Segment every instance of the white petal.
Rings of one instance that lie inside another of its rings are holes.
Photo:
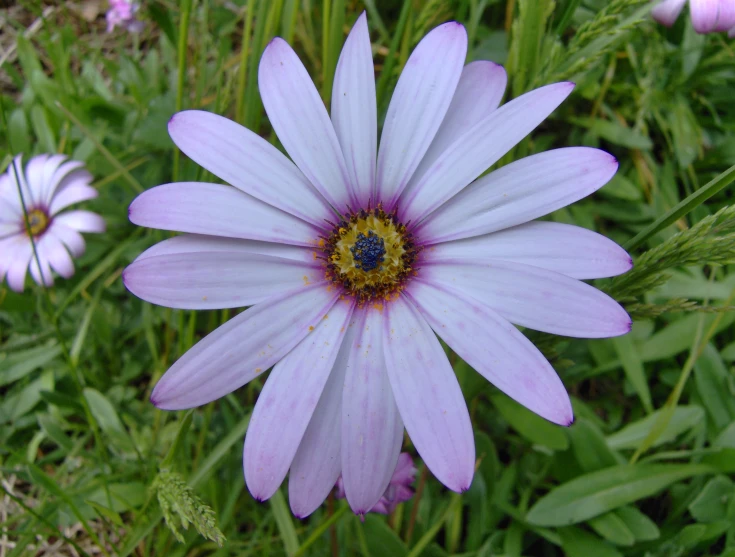
[[[52,231],[48,230],[38,242],[39,253],[46,259],[53,270],[64,278],[70,278],[74,273],[74,265],[69,253],[61,241]]]
[[[63,213],[55,216],[54,220],[65,226],[81,232],[99,233],[104,232],[106,227],[104,219],[95,213],[81,210],[76,210]]]
[[[331,117],[344,157],[346,166],[357,192],[357,202],[362,209],[367,206],[374,188],[377,145],[377,113],[374,71],[371,46],[366,15],[364,11],[356,22],[343,47],[335,72],[332,95]]]
[[[492,233],[438,244],[425,248],[421,256],[427,261],[436,261],[450,259],[469,259],[480,257],[526,264],[554,271],[576,279],[591,279],[615,276],[626,272],[632,268],[633,262],[625,250],[601,234],[576,226],[551,222],[534,221]]]
[[[350,353],[344,387],[342,415],[342,474],[346,497],[353,511],[359,515],[364,515],[376,504],[387,488],[397,463],[403,438],[403,424],[395,403],[386,371],[382,342],[382,312],[371,307],[358,310],[361,314],[355,323],[356,332]]]
[[[465,401],[453,370],[435,334],[412,303],[402,296],[387,305],[387,318],[383,323],[387,373],[398,408],[409,435],[418,452],[432,473],[446,486],[455,491],[462,492],[469,488],[474,473],[475,457],[473,430]]]
[[[473,62],[465,66],[448,110],[444,119],[432,142],[430,147],[411,179],[408,187],[419,181],[424,174],[452,143],[495,110],[499,105],[504,93],[507,82],[507,75],[503,67],[490,61],[483,60]]]
[[[307,264],[289,259],[239,251],[199,251],[145,257],[135,261],[123,271],[123,281],[128,290],[143,300],[162,306],[183,309],[218,309],[251,306],[288,291],[294,291],[323,280],[324,272],[320,265]]]
[[[76,170],[71,173],[64,179],[63,184],[57,188],[52,199],[48,209],[50,214],[54,215],[63,209],[73,204],[84,201],[96,198],[98,194],[97,190],[89,185],[91,175],[85,170]]]
[[[187,182],[157,186],[141,194],[130,204],[129,217],[132,222],[141,226],[191,233],[285,243],[306,246],[315,246],[320,234],[319,230],[298,218],[275,208],[230,186],[204,183]]]
[[[324,219],[332,218],[333,213],[324,198],[320,195],[297,167],[276,148],[261,137],[233,121],[209,112],[191,110],[178,113],[168,123],[169,133],[175,143],[186,155],[218,177],[246,193],[256,198],[318,227],[324,227]]]
[[[159,408],[169,410],[192,408],[215,400],[239,388],[278,362],[310,333],[310,327],[315,327],[329,311],[336,301],[338,294],[328,291],[326,283],[321,283],[257,305],[238,315],[206,336],[174,363],[157,384],[151,396],[151,401]]]
[[[430,285],[414,279],[405,291],[417,305],[435,332],[463,359],[495,386],[518,402],[551,422],[563,425],[571,425],[573,418],[571,403],[562,383],[549,363],[532,343],[514,327],[481,302],[457,291]]]
[[[419,181],[410,185],[401,198],[400,214],[404,223],[409,221],[418,222],[464,188],[484,172],[541,123],[561,104],[572,91],[575,84],[564,82],[545,86],[525,94],[504,105],[476,124],[450,145],[425,173]]]
[[[340,301],[335,304],[325,318],[316,326],[315,330],[278,363],[274,368],[257,400],[245,439],[243,459],[244,473],[248,488],[255,499],[262,501],[270,498],[284,480],[321,396],[339,351],[354,305],[352,301]]]
[[[289,475],[289,501],[292,512],[299,518],[304,518],[312,513],[321,505],[335,485],[341,473],[341,416],[345,374],[354,339],[354,326],[351,322],[347,327],[338,355],[318,403],[293,460]]]
[[[467,259],[449,259],[439,263],[426,264],[421,269],[421,279],[438,286],[455,288],[481,301],[511,323],[554,334],[580,338],[605,338],[629,333],[631,326],[630,317],[616,301],[588,284],[539,267],[478,257]]]
[[[426,243],[435,243],[485,234],[518,225],[543,216],[572,203],[592,193],[608,182],[618,169],[618,162],[613,156],[601,150],[584,147],[569,147],[545,152],[521,159],[501,168],[478,180],[465,189],[428,217],[416,230]]]
[[[292,159],[316,188],[338,212],[345,213],[348,203],[357,208],[357,193],[348,173],[338,139],[323,103],[307,71],[293,50],[283,39],[276,37],[267,46],[259,63],[258,82],[263,104],[275,132]]]
[[[46,234],[52,234],[58,238],[65,246],[73,258],[78,258],[84,253],[86,245],[82,236],[78,231],[63,224],[54,219],[49,226]]]
[[[422,39],[408,59],[394,91],[385,119],[379,148],[376,181],[377,194],[376,199],[391,209],[416,169],[429,147],[446,114],[459,81],[467,50],[467,35],[464,27],[456,22],[448,22],[435,28]]]

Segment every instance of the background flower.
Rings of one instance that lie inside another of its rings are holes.
[[[735,0],[689,0],[690,13],[693,27],[699,33],[708,33],[735,30]],[[667,26],[672,26],[686,4],[688,0],[661,0],[653,9],[651,14],[658,22]]]

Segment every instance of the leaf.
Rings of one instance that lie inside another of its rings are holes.
[[[125,451],[131,451],[135,448],[132,440],[117,414],[114,407],[104,395],[95,389],[89,388],[85,388],[83,392],[91,413],[94,418],[97,422],[102,430],[119,449]]]
[[[597,136],[614,144],[633,149],[651,150],[654,144],[649,137],[633,129],[624,126],[618,122],[613,120],[592,119],[588,118],[571,118],[572,123],[588,128],[590,132]]]
[[[627,377],[633,386],[640,399],[646,412],[649,413],[653,412],[653,407],[649,388],[642,361],[630,335],[613,338],[611,341],[617,353]]]
[[[36,369],[44,366],[58,356],[61,352],[60,347],[53,341],[47,344],[29,349],[12,353],[6,357],[4,354],[0,354],[0,387],[18,380],[27,375]]]
[[[293,556],[299,548],[299,542],[290,512],[283,496],[279,488],[274,494],[269,501],[287,556]]]
[[[607,438],[607,443],[610,448],[620,450],[638,448],[643,441],[648,435],[659,417],[664,410],[658,410],[652,414],[642,419],[632,423]],[[663,433],[657,438],[653,446],[657,446],[670,441],[699,424],[704,418],[704,410],[698,406],[677,406]]]
[[[564,551],[567,557],[622,557],[621,553],[592,534],[576,527],[567,527],[559,530]]]
[[[614,511],[623,521],[634,536],[636,541],[650,541],[660,538],[660,531],[654,522],[634,506],[628,505],[619,508]]]
[[[498,394],[491,397],[492,402],[503,416],[516,431],[533,443],[547,447],[553,450],[566,450],[569,445],[569,440],[562,428],[543,419],[505,395]]]
[[[535,504],[527,514],[526,519],[529,523],[540,526],[564,526],[581,522],[622,506],[652,495],[673,483],[695,475],[711,473],[712,467],[696,464],[639,464],[616,466],[581,476],[555,488]]]
[[[726,519],[727,515],[728,506],[735,492],[735,483],[725,476],[720,475],[709,480],[694,500],[689,504],[688,508],[692,516],[699,522],[710,523]]]
[[[706,403],[704,407],[719,431],[735,420],[735,403],[728,384],[728,371],[717,350],[712,344],[708,343],[700,356],[694,364],[694,377],[697,390],[702,400]]]
[[[372,514],[368,514],[362,527],[364,530],[366,540],[370,555],[380,555],[400,557],[404,557],[408,553],[408,549],[405,544],[396,533],[396,532],[387,526],[384,518],[376,516]]]
[[[571,438],[571,443],[573,452],[577,461],[585,472],[591,472],[616,465],[622,463],[620,458],[612,452],[599,428],[589,421],[583,418],[579,418],[575,422],[568,430]]]
[[[616,545],[629,546],[633,545],[635,541],[635,537],[632,532],[621,518],[613,511],[592,518],[588,522],[589,526],[605,539]]]

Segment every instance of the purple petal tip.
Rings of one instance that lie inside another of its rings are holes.
[[[564,425],[567,427],[568,427],[572,426],[575,420],[574,416],[572,416],[570,420]]]

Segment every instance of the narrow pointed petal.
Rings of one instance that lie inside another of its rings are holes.
[[[349,203],[357,208],[357,193],[349,175],[338,139],[325,107],[307,71],[292,48],[282,38],[276,37],[267,46],[259,63],[258,83],[263,104],[274,130],[287,152],[304,174],[332,206],[343,213]]]
[[[663,0],[656,5],[651,11],[651,15],[657,22],[669,27],[673,25],[680,14],[687,0]]]
[[[128,290],[143,300],[162,306],[180,309],[218,309],[244,307],[254,305],[285,292],[297,290],[323,280],[324,270],[314,263],[307,264],[288,259],[239,251],[226,251],[206,252],[196,252],[161,255],[139,259],[127,267],[123,273],[123,281]]]
[[[318,227],[324,227],[324,219],[330,218],[333,214],[326,200],[320,195],[297,167],[275,147],[259,136],[246,128],[224,117],[204,111],[190,110],[174,114],[168,125],[169,134],[178,147],[190,158],[215,175],[249,195]]]
[[[47,231],[38,243],[38,247],[41,253],[54,271],[64,278],[69,279],[74,273],[74,265],[69,253],[59,238],[50,231]]]
[[[383,349],[382,312],[371,307],[362,310],[355,325],[356,331],[349,358],[344,388],[342,415],[342,474],[346,496],[352,510],[359,515],[364,515],[376,504],[387,488],[398,459],[403,438],[403,426],[387,375]]]
[[[218,399],[239,388],[275,364],[304,339],[329,311],[337,299],[337,293],[327,291],[326,283],[320,283],[257,305],[238,315],[206,336],[174,363],[157,384],[151,396],[152,403],[161,409],[174,410],[196,407]]]
[[[262,501],[270,498],[283,482],[318,403],[339,351],[354,305],[353,301],[338,301],[310,335],[299,344],[274,367],[255,405],[245,440],[243,458],[245,479],[249,490],[255,499]]]
[[[457,87],[446,115],[429,149],[411,178],[408,187],[420,180],[428,170],[451,144],[469,130],[476,124],[498,108],[507,84],[507,75],[503,67],[491,61],[481,60],[466,65],[463,70]]]
[[[542,87],[518,97],[494,111],[467,131],[450,145],[425,173],[423,177],[404,192],[401,209],[403,220],[418,222],[463,189],[496,162],[549,116],[567,97],[574,87],[573,83],[563,82]]]
[[[716,0],[690,0],[689,4],[692,24],[696,32],[702,34],[709,33],[715,31],[717,27],[720,1]]]
[[[14,291],[19,293],[23,291],[24,287],[25,279],[30,261],[33,254],[31,245],[25,236],[19,236],[19,240],[16,244],[9,262],[6,273],[6,278],[8,286]]]
[[[48,287],[53,285],[54,281],[52,272],[48,261],[41,253],[41,251],[37,243],[37,258],[35,254],[30,259],[29,269],[32,277],[35,282],[40,285],[44,285]],[[39,261],[40,263],[40,271],[39,268]]]
[[[408,59],[394,91],[385,119],[379,148],[376,181],[377,199],[391,208],[407,184],[429,147],[447,112],[461,75],[467,49],[467,35],[463,26],[456,22],[449,22],[435,28],[424,37]]]
[[[496,387],[518,402],[547,420],[562,425],[570,425],[574,420],[570,401],[562,383],[553,368],[533,344],[517,329],[480,301],[467,296],[457,290],[441,288],[414,279],[407,289],[408,296],[413,300],[436,333],[462,358]]]
[[[47,233],[55,235],[64,245],[69,251],[72,257],[77,258],[84,254],[86,246],[84,238],[78,231],[61,223],[54,219],[51,223],[47,232]]]
[[[466,403],[453,370],[435,334],[413,304],[402,296],[387,306],[387,318],[384,322],[384,344],[387,373],[396,402],[410,438],[423,460],[436,478],[453,491],[464,492],[469,488],[473,478],[475,461],[474,437]]]
[[[313,264],[317,259],[317,252],[313,249],[285,244],[269,242],[193,234],[185,234],[164,240],[147,249],[137,257],[136,261],[155,256],[202,252],[238,252],[250,254],[258,254],[282,258],[309,264]]]
[[[314,512],[324,501],[334,487],[341,473],[341,426],[342,400],[346,370],[353,343],[355,326],[349,321],[338,355],[318,403],[293,460],[289,475],[289,502],[292,511],[297,518],[304,518]]]
[[[43,181],[40,188],[39,198],[42,203],[48,206],[57,192],[67,184],[71,176],[82,169],[84,165],[84,162],[71,160],[67,161],[65,155],[51,155],[44,166]],[[86,171],[81,171],[88,175],[90,183],[93,178]]]
[[[42,194],[44,168],[47,163],[49,157],[46,153],[32,157],[27,163],[25,169],[25,179],[27,183],[29,193],[31,197],[25,199],[27,205],[31,206],[41,204],[43,199]]]
[[[545,152],[524,158],[503,167],[476,181],[434,212],[417,229],[429,244],[481,235],[518,225],[543,216],[568,205],[594,192],[608,182],[618,169],[618,162],[613,156],[601,150],[584,147],[570,147]]]
[[[425,265],[421,269],[421,279],[438,286],[455,288],[472,297],[480,300],[499,315],[514,324],[553,334],[579,338],[604,338],[622,335],[630,331],[632,321],[625,311],[615,300],[588,284],[548,270],[523,264],[477,257],[466,259],[449,259]]]
[[[315,245],[315,240],[320,234],[319,230],[298,218],[279,210],[232,187],[223,185],[203,183],[186,182],[158,186],[144,192],[134,199],[129,208],[129,218],[134,224],[159,229],[218,236],[284,243],[304,246]]]
[[[343,47],[335,72],[331,105],[331,117],[344,157],[346,166],[356,190],[357,198],[360,207],[367,206],[374,187],[377,150],[377,116],[375,82],[371,45],[366,15],[364,11],[356,22]]]
[[[64,188],[60,188],[53,197],[49,209],[49,213],[54,216],[60,211],[73,204],[96,198],[98,195],[98,191],[89,185],[89,173],[83,170],[79,170],[75,172],[79,175],[76,179],[72,179]]]
[[[534,221],[489,234],[437,244],[423,251],[422,256],[428,262],[452,259],[469,260],[476,257],[514,262],[539,267],[578,279],[590,279],[612,277],[626,272],[632,268],[633,262],[628,253],[613,241],[598,233],[576,226],[551,222]]]
[[[106,227],[104,219],[100,215],[87,211],[77,210],[63,213],[55,216],[53,219],[61,224],[80,232],[101,233],[105,231]]]

